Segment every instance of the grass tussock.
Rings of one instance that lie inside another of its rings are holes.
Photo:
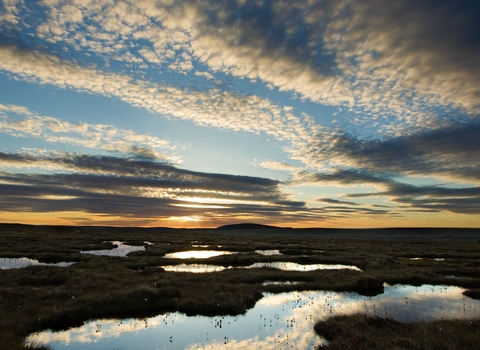
[[[480,320],[471,321],[461,320],[427,322],[405,323],[377,317],[368,317],[364,315],[353,315],[351,316],[337,316],[323,321],[317,322],[314,328],[315,332],[329,341],[329,345],[320,346],[316,349],[343,350],[374,350],[379,349],[440,350],[478,349],[480,342]]]
[[[477,299],[480,300],[480,289],[475,289],[477,290],[467,290],[463,293],[464,295],[469,297],[473,299]]]

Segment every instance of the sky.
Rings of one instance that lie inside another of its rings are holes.
[[[480,2],[473,0],[224,0],[0,0],[0,221],[33,224],[192,227],[209,227],[246,222],[293,227],[480,227]]]

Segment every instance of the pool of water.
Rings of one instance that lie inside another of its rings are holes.
[[[232,268],[233,267],[226,267],[208,264],[181,264],[177,265],[173,265],[159,266],[166,271],[171,272],[179,272],[200,273],[206,273],[217,272]]]
[[[86,254],[90,254],[104,256],[109,256],[126,257],[130,253],[136,251],[141,251],[145,250],[145,246],[134,246],[123,244],[123,242],[117,241],[113,241],[112,244],[118,246],[112,249],[98,250],[94,250],[80,251],[80,253]],[[151,244],[153,243],[147,242],[144,244]]]
[[[344,269],[350,269],[358,271],[363,271],[354,266],[343,265],[339,264],[313,264],[305,265],[289,262],[264,262],[262,263],[255,263],[249,266],[239,266],[235,268],[257,268],[268,267],[278,269],[285,271],[308,271],[321,270]],[[206,273],[222,271],[226,269],[230,269],[233,267],[225,267],[217,265],[207,264],[180,264],[178,265],[170,265],[158,266],[166,271],[175,272]]]
[[[66,267],[71,266],[75,262],[70,262],[48,263],[42,263],[35,259],[31,259],[24,257],[20,258],[0,258],[0,269],[6,269],[23,268],[29,266],[49,266]]]
[[[268,256],[281,255],[282,255],[279,250],[255,250],[255,253]]]
[[[306,282],[296,281],[266,281],[261,284],[264,286],[268,286],[272,285],[285,286],[296,285],[301,284]]]
[[[249,266],[249,268],[258,268],[267,267],[279,269],[285,271],[304,271],[325,270],[348,269],[359,271],[363,271],[355,266],[346,265],[338,264],[310,264],[306,265],[289,262],[258,262],[260,263],[255,263]]]
[[[476,318],[480,312],[480,301],[462,295],[463,289],[458,287],[425,285],[417,287],[405,285],[386,286],[384,294],[372,297],[362,296],[355,293],[320,291],[295,292],[276,294],[267,294],[251,309],[245,314],[240,316],[206,317],[201,316],[189,317],[180,313],[166,313],[152,318],[115,320],[109,319],[91,321],[80,327],[61,332],[46,331],[30,335],[27,339],[26,343],[48,344],[57,350],[66,349],[123,349],[229,349],[311,349],[323,340],[314,334],[313,329],[315,322],[336,315],[344,315],[360,313],[410,322],[423,320]]]
[[[170,253],[164,255],[164,258],[173,259],[201,259],[214,257],[222,255],[236,254],[236,252],[225,251],[205,250],[192,250],[190,251],[186,251]]]

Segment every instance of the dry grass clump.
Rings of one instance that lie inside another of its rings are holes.
[[[480,300],[480,290],[478,289],[474,289],[476,290],[467,290],[463,293],[464,295],[469,297],[473,299],[477,299]]]

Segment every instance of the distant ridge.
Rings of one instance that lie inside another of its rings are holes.
[[[263,229],[286,229],[282,227],[281,227],[266,225],[251,223],[243,223],[239,224],[235,224],[225,225],[215,228],[218,230],[247,230],[256,229],[254,230]]]

